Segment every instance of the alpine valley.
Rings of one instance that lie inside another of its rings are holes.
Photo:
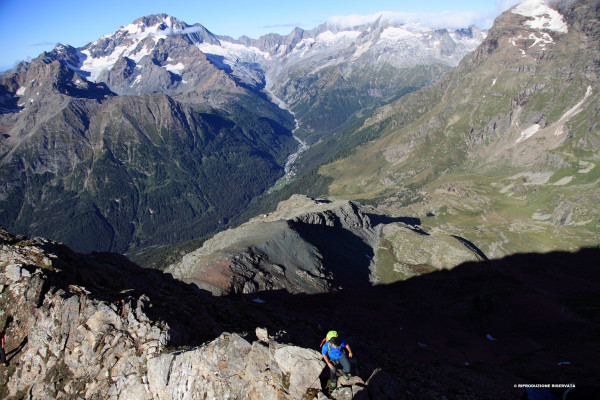
[[[199,24],[191,26],[166,15],[146,16],[78,50],[65,44],[3,75],[0,82],[2,115],[0,223],[12,231],[55,238],[83,251],[106,250],[121,252],[150,246],[178,243],[215,232],[283,176],[286,159],[299,147],[291,132],[297,127],[291,112],[280,108],[278,96],[297,114],[298,136],[313,143],[335,134],[340,125],[350,124],[369,111],[435,81],[481,41],[483,34],[474,28],[463,31],[414,30],[380,21],[350,29],[322,26],[309,32],[297,29],[288,36],[268,35],[257,40],[216,37]]]
[[[600,297],[600,0],[526,0],[499,15],[491,28],[435,29],[389,21],[383,16],[367,24],[349,27],[328,23],[311,30],[295,29],[287,36],[272,34],[258,38],[217,36],[199,24],[191,25],[165,14],[145,16],[79,49],[63,44],[0,75],[0,317],[4,324],[9,367],[0,369],[0,396],[12,399],[366,399],[595,399],[600,391],[599,369]],[[349,378],[331,382],[317,344],[333,328],[348,340],[359,362]]]

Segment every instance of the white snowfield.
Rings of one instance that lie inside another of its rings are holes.
[[[512,13],[521,15],[530,18],[525,24],[533,29],[544,30],[549,30],[557,32],[566,33],[568,32],[568,27],[561,14],[548,6],[546,1],[542,0],[528,0],[513,8]]]
[[[403,27],[387,27],[380,35],[380,40],[383,41],[387,40],[394,41],[403,40],[416,37],[417,35],[413,32]]]

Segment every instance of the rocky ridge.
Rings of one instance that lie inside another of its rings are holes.
[[[78,254],[61,244],[41,238],[30,239],[23,236],[14,236],[1,229],[0,234],[0,314],[6,339],[8,366],[0,369],[1,397],[9,399],[99,398],[132,400],[185,398],[256,399],[393,399],[393,381],[377,368],[363,381],[358,375],[349,380],[340,378],[337,390],[324,390],[325,365],[319,352],[289,343],[290,336],[286,331],[256,327],[241,334],[224,332],[219,326],[225,321],[233,327],[235,314],[242,310],[248,313],[242,323],[250,327],[284,316],[256,310],[254,306],[221,298],[217,301],[191,286],[169,279],[169,275],[136,267],[120,256],[108,253]],[[302,335],[315,336],[304,329]]]
[[[515,383],[536,381],[577,382],[572,398],[590,398],[600,387],[597,377],[598,288],[597,249],[588,249],[579,253],[531,254],[485,263],[470,263],[390,285],[319,295],[287,295],[279,290],[259,293],[264,300],[256,303],[256,294],[215,298],[162,272],[142,269],[111,253],[77,254],[60,244],[43,239],[11,235],[0,230],[0,321],[6,335],[7,367],[0,367],[0,396],[11,400],[69,398],[154,399],[210,397],[226,399],[395,399],[400,398],[501,399],[522,397],[523,390],[514,387]],[[339,381],[337,390],[326,390],[326,368],[317,350],[321,337],[333,325],[341,332],[353,332],[349,340],[360,361],[354,379]]]
[[[194,284],[217,295],[232,293],[247,293],[284,289],[291,293],[318,293],[404,279],[424,272],[452,267],[466,261],[484,259],[474,249],[466,246],[458,239],[442,233],[426,232],[416,219],[391,218],[370,207],[346,200],[311,199],[302,195],[295,195],[279,204],[276,211],[257,217],[239,227],[218,233],[198,249],[183,256],[181,261],[165,269],[175,277]]]

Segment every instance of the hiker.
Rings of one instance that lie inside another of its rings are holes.
[[[336,384],[335,380],[337,368],[341,365],[344,378],[349,380],[351,367],[349,357],[352,358],[353,354],[351,348],[346,342],[339,339],[336,331],[330,331],[327,335],[326,339],[322,346],[321,352],[324,359],[330,370],[330,385],[335,388]],[[348,351],[348,356],[344,351],[344,347]]]

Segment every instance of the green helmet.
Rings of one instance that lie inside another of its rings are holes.
[[[326,336],[326,340],[328,341],[332,338],[335,337],[339,336],[338,335],[337,331],[332,331],[334,330],[330,331],[329,331]]]

